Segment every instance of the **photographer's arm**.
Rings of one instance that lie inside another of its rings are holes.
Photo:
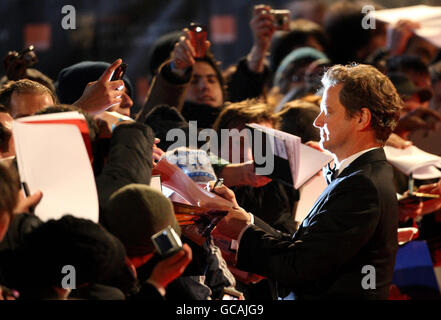
[[[270,14],[271,6],[256,6],[254,9],[253,16],[250,22],[250,27],[253,33],[254,42],[251,50],[247,57],[247,63],[249,70],[255,73],[263,73],[264,71],[266,56],[270,47],[272,38],[275,31],[274,22],[274,17]]]
[[[273,24],[275,18],[270,14],[271,6],[258,6],[254,9],[253,16],[250,22],[250,27],[253,33],[254,43],[248,55],[237,63],[236,69],[231,76],[228,77],[227,82],[228,100],[232,102],[236,102],[251,98],[255,98],[263,94],[265,85],[270,73],[266,63],[266,59],[271,43],[275,28]],[[244,87],[243,83],[247,83],[247,86]]]

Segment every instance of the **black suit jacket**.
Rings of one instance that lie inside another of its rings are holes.
[[[291,289],[299,299],[339,298],[360,299],[385,299],[392,279],[396,253],[398,248],[397,240],[398,212],[396,195],[393,183],[393,172],[391,166],[387,163],[383,149],[379,148],[368,152],[355,159],[323,192],[295,234],[291,236],[273,229],[257,218],[254,225],[250,226],[242,236],[238,252],[238,268],[262,275],[277,281],[279,285]],[[365,276],[373,277],[373,271],[362,273],[363,267],[368,265],[375,267],[375,289],[363,289],[362,282]]]

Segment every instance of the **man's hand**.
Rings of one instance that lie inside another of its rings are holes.
[[[230,186],[228,187],[243,185],[247,185],[258,188],[263,186],[267,184],[273,180],[265,176],[255,174],[255,168],[253,160],[247,162],[236,164],[230,164],[224,167],[220,175],[224,180],[225,185]]]
[[[422,185],[419,187],[417,192],[434,194],[438,194],[441,195],[441,180],[440,180],[436,183]]]
[[[253,33],[254,43],[252,48],[247,57],[248,68],[255,73],[262,73],[264,70],[264,64],[267,53],[270,47],[272,38],[276,29],[274,25],[274,17],[270,14],[271,7],[266,5],[259,5],[254,7],[253,15],[250,23],[250,27]]]
[[[386,46],[392,56],[404,54],[403,53],[409,40],[414,34],[414,30],[420,27],[419,23],[408,20],[400,20],[394,25],[388,27],[387,33],[387,37]]]
[[[423,202],[422,214],[429,214],[433,212],[437,211],[441,209],[441,198],[431,200],[427,200]],[[436,183],[431,184],[423,185],[418,188],[417,192],[435,194],[441,195],[441,180]]]
[[[37,191],[29,197],[25,197],[22,191],[20,191],[18,195],[18,202],[14,210],[14,214],[24,213],[28,213],[32,211],[32,208],[36,208],[35,207],[41,200],[43,196],[42,192],[41,191]]]
[[[191,249],[187,244],[183,244],[182,249],[177,252],[171,256],[165,259],[160,261],[154,268],[148,280],[161,287],[166,288],[168,284],[180,276],[185,270],[185,269],[192,259],[192,253]]]
[[[249,162],[242,163],[240,167],[241,169],[241,178],[243,182],[244,185],[247,185],[258,188],[264,186],[273,180],[263,175],[256,175],[255,170],[254,161],[247,161]]]
[[[231,207],[227,215],[216,225],[216,230],[222,234],[233,239],[238,239],[241,232],[247,225],[251,224],[251,218],[250,214],[246,212],[243,208],[239,207]]]
[[[81,97],[73,104],[85,111],[92,114],[98,114],[114,106],[118,105],[122,102],[122,98],[124,86],[124,80],[119,80],[111,81],[114,71],[122,64],[122,59],[118,59],[108,67],[97,81],[88,83]]]
[[[209,188],[215,193],[225,199],[233,203],[234,207],[239,207],[234,192],[226,186],[224,185],[219,186],[214,188],[215,181],[210,181],[209,184]]]
[[[160,139],[156,138],[155,138],[153,146],[153,166],[156,166],[157,163],[160,159],[164,153],[165,152],[161,149],[157,147],[157,145],[160,141]]]
[[[237,239],[240,233],[244,227],[251,223],[251,218],[250,214],[246,212],[243,208],[239,207],[234,192],[230,189],[224,185],[212,189],[215,193],[227,200],[233,203],[233,207],[229,211],[227,215],[216,225],[216,229],[221,233],[233,239]],[[210,184],[210,188],[213,188],[215,182],[211,181]]]

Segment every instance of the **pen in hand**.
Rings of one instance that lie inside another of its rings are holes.
[[[222,178],[218,178],[213,186],[213,189],[212,187],[211,192],[215,193],[214,190],[214,189],[223,185],[223,183],[224,179]]]

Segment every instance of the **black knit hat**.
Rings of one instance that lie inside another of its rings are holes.
[[[151,77],[157,74],[159,68],[163,63],[169,59],[171,54],[174,49],[175,45],[179,40],[179,38],[185,34],[181,31],[173,31],[163,35],[156,40],[153,44],[149,53],[149,70]]]
[[[72,104],[80,98],[85,88],[89,82],[97,81],[104,72],[110,65],[109,63],[105,62],[84,61],[63,69],[59,74],[57,82],[55,85],[60,103],[65,104]],[[127,90],[127,94],[134,100],[134,89],[126,73],[123,78]]]
[[[172,204],[163,194],[147,185],[139,184],[130,184],[113,193],[109,200],[106,221],[107,229],[122,241],[129,257],[142,256],[154,252],[154,246],[151,240],[151,236],[170,224],[180,236],[181,231],[175,216]]]

